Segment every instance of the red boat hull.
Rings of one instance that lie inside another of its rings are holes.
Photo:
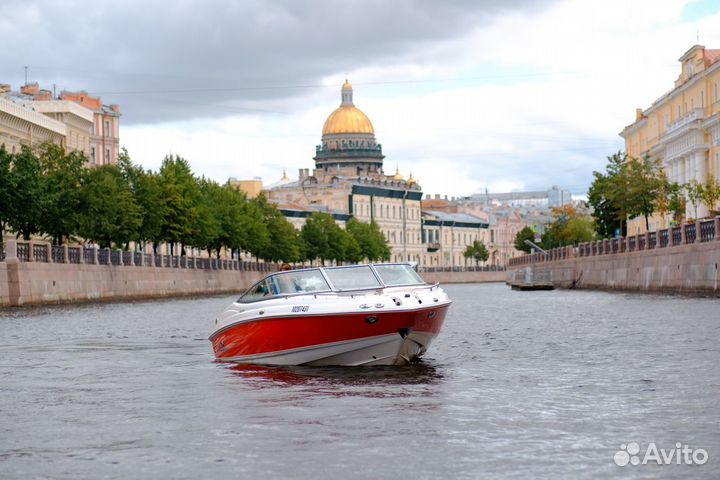
[[[447,304],[422,309],[403,311],[380,311],[326,315],[312,315],[260,318],[231,325],[210,338],[217,360],[239,361],[285,352],[289,352],[327,345],[339,344],[378,337],[403,339],[410,334],[416,339],[428,339],[427,344],[439,333],[450,305]],[[420,345],[423,353],[427,345]]]

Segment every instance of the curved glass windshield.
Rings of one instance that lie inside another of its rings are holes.
[[[382,284],[379,282],[369,266],[355,266],[351,267],[347,267],[329,268],[324,270],[327,276],[335,289],[340,291],[349,290],[355,290],[377,288],[382,288]]]
[[[319,270],[302,270],[298,271],[289,271],[269,276],[249,289],[238,301],[245,303],[266,299],[274,296],[283,295],[329,291],[330,289],[329,285]]]
[[[398,264],[394,265],[373,265],[376,271],[385,285],[390,286],[396,286],[420,284],[425,284],[424,280],[419,276],[411,266],[403,264]]]

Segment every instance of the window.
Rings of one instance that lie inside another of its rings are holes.
[[[111,163],[110,156],[110,150],[108,147],[106,150],[106,154],[104,163],[109,164],[107,163]]]
[[[329,286],[319,270],[304,270],[302,271],[281,273],[267,277],[249,289],[239,300],[240,303],[246,303],[265,299],[274,296],[301,293],[329,291]]]
[[[700,106],[704,108],[705,104],[704,103],[704,91],[701,91],[700,94]]]
[[[93,147],[91,147],[91,163],[94,164],[96,163],[96,149],[93,145]]]
[[[110,122],[111,121],[107,120],[105,122],[105,136],[111,136],[110,131]]]
[[[349,290],[362,289],[381,288],[382,286],[373,273],[369,266],[362,266],[360,267],[345,267],[325,269],[325,273],[336,290]]]
[[[375,269],[380,276],[385,285],[392,286],[406,285],[423,284],[425,283],[413,269],[408,265],[376,265]]]

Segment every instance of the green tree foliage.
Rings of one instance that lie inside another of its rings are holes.
[[[148,242],[156,243],[160,241],[160,234],[163,220],[162,209],[162,195],[158,175],[150,171],[145,171],[142,167],[133,164],[126,150],[124,147],[118,157],[118,165],[122,172],[123,177],[129,186],[136,204],[140,208],[142,221],[133,239],[141,244]]]
[[[649,230],[649,218],[655,211],[662,211],[671,192],[670,186],[659,159],[654,159],[647,156],[642,159],[635,159],[621,152],[608,157],[607,173],[593,172],[595,178],[588,192],[588,202],[594,208],[593,215],[596,221],[597,232],[602,236],[607,237],[614,235],[615,229],[620,228],[622,235],[626,232],[626,219],[643,216]]]
[[[613,237],[617,228],[620,232],[623,236],[627,228],[625,222],[627,217],[628,207],[625,197],[625,193],[629,187],[627,177],[624,172],[628,156],[621,151],[608,157],[608,163],[606,167],[606,173],[593,172],[594,179],[588,191],[588,202],[593,208],[592,214],[596,221],[596,226],[598,234],[603,237]]]
[[[264,213],[259,198],[243,202],[242,215],[242,222],[240,226],[243,233],[240,245],[241,250],[250,252],[258,258],[263,258],[262,253],[268,247],[271,240],[270,234],[268,227],[264,221]]]
[[[0,245],[2,242],[2,237],[4,233],[6,224],[9,220],[10,211],[10,207],[12,199],[11,180],[11,172],[12,156],[6,149],[4,143],[0,147]]]
[[[366,258],[369,262],[390,260],[390,249],[384,236],[374,220],[369,223],[363,223],[352,217],[347,223],[346,229],[350,235],[354,238],[360,250],[359,254],[360,256],[359,260],[349,260],[354,261],[361,261]]]
[[[43,217],[44,201],[43,203],[44,179],[39,160],[28,147],[23,146],[20,152],[13,155],[10,177],[8,182],[10,190],[6,216],[9,227],[25,240],[30,240],[31,236],[40,232],[40,225]]]
[[[262,214],[262,222],[267,228],[269,239],[258,254],[261,258],[276,262],[297,262],[303,260],[303,251],[300,238],[300,234],[289,221],[287,221],[281,213],[274,205],[267,201],[266,196],[262,193],[253,201],[258,207]]]
[[[207,250],[209,257],[215,251],[217,258],[220,258],[222,248],[228,244],[228,234],[223,229],[223,225],[227,225],[228,209],[227,200],[224,189],[218,183],[203,177],[199,180],[200,194],[196,200],[195,206],[198,219],[187,242],[190,245]]]
[[[711,174],[703,185],[702,194],[702,198],[703,202],[707,205],[712,215],[716,215],[719,211],[715,208],[717,204],[720,199],[720,185]]]
[[[524,243],[526,239],[534,242],[535,236],[533,229],[529,226],[526,226],[516,234],[514,241],[514,246],[516,250],[521,251],[528,253],[532,253],[531,252],[532,247]]]
[[[330,238],[329,231],[336,225],[333,217],[327,214],[318,212],[311,215],[306,221],[302,228],[301,233],[306,249],[306,256],[311,262],[316,259],[319,259],[324,266],[325,259],[329,258],[330,242]]]
[[[595,226],[593,218],[587,215],[579,214],[572,205],[567,205],[553,210],[554,221],[546,227],[542,242],[542,248],[549,249],[569,245],[576,245],[583,242],[588,242],[596,239],[595,232]]]
[[[163,221],[161,225],[159,239],[172,245],[176,243],[189,244],[200,237],[198,233],[199,217],[200,212],[198,206],[200,202],[201,192],[199,184],[193,174],[187,161],[178,155],[165,157],[159,171],[159,183],[162,199],[160,207]]]
[[[84,238],[95,241],[102,247],[111,247],[113,243],[120,245],[128,243],[137,237],[138,230],[142,224],[142,213],[140,208],[136,203],[129,185],[124,179],[121,169],[113,165],[104,165],[88,169],[84,173],[84,180],[81,194],[80,223],[78,233]]]
[[[318,258],[323,266],[326,260],[333,260],[337,262],[350,261],[359,261],[362,257],[362,251],[359,243],[346,231],[341,228],[330,214],[315,211],[307,220],[301,231],[301,235],[305,245],[307,258],[312,261]]]
[[[668,180],[659,158],[653,158],[646,156],[641,159],[631,159],[624,164],[624,173],[627,177],[626,183],[627,187],[626,194],[626,207],[628,215],[632,218],[641,216],[645,217],[646,228],[649,232],[649,217],[659,210],[659,206],[664,203],[663,193],[667,191]]]
[[[60,244],[78,230],[80,221],[81,186],[86,158],[82,153],[76,152],[66,153],[62,147],[54,144],[44,144],[39,151],[39,161],[43,176],[41,201],[42,205],[39,229],[52,237],[54,243]]]
[[[694,218],[697,219],[697,210],[699,205],[703,199],[703,184],[694,179],[684,185],[683,187],[686,193],[687,198],[689,202],[693,207],[694,211]]]
[[[43,145],[36,155],[27,147],[13,155],[0,147],[0,221],[28,240],[35,234],[50,234],[56,243],[76,235],[106,247],[113,245],[126,246],[132,241],[139,243],[152,242],[155,246],[163,241],[172,244],[202,248],[218,256],[223,249],[248,252],[260,259],[281,262],[296,262],[308,259],[337,262],[390,259],[390,248],[376,223],[366,224],[350,221],[348,230],[341,229],[330,214],[317,213],[310,217],[302,231],[298,232],[263,195],[251,200],[233,186],[194,176],[187,161],[179,156],[166,156],[157,174],[134,164],[123,148],[116,166],[85,167],[85,158],[76,153],[67,154],[57,145]]]
[[[476,265],[480,262],[484,262],[488,260],[489,256],[489,252],[483,241],[475,240],[472,245],[467,246],[467,247],[463,254],[466,259],[470,259],[471,258],[475,260]]]

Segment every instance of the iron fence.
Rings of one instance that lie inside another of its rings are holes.
[[[33,245],[33,253],[32,251],[33,260],[37,262],[48,262],[48,247],[44,243],[39,245]]]
[[[69,263],[74,264],[80,264],[81,262],[81,251],[80,247],[68,247],[68,259]]]
[[[53,245],[52,248],[52,259],[54,263],[65,263],[65,248],[62,246]]]
[[[83,250],[82,248],[83,252],[84,262],[87,264],[93,264],[95,261],[94,251],[97,249],[90,247],[84,247]]]

